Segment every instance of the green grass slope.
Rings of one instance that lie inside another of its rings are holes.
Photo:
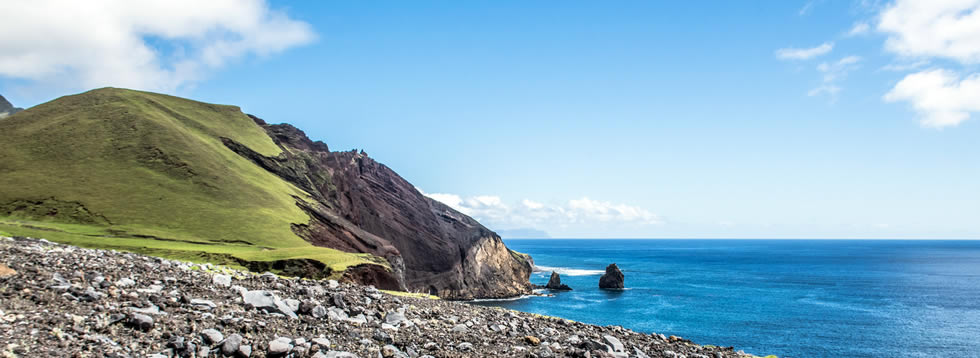
[[[295,205],[294,197],[309,198],[308,194],[224,147],[219,137],[227,137],[269,157],[281,151],[262,129],[236,107],[203,103],[166,95],[121,89],[106,88],[57,99],[0,120],[0,233],[41,237],[82,246],[120,249],[182,259],[233,264],[236,260],[267,261],[311,258],[337,270],[360,263],[379,262],[378,258],[313,246],[293,233],[290,225],[308,223],[309,217]]]

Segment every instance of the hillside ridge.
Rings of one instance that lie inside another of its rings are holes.
[[[210,104],[161,94],[114,88],[105,88],[60,98],[0,120],[0,139],[7,144],[0,151],[0,232],[26,236],[40,236],[80,246],[117,249],[188,260],[232,265],[255,270],[270,270],[308,277],[332,277],[389,289],[422,291],[453,299],[514,296],[529,293],[530,263],[509,251],[497,235],[470,218],[424,196],[394,171],[359,152],[331,152],[325,143],[312,141],[300,130],[288,124],[271,125],[232,106]]]

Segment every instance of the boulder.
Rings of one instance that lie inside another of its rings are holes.
[[[567,285],[561,283],[560,275],[556,272],[552,272],[550,279],[545,288],[553,290],[573,290]]]
[[[623,274],[615,263],[613,263],[606,267],[605,273],[600,277],[599,284],[600,289],[624,289],[624,276]]]

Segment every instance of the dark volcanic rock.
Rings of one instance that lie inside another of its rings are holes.
[[[561,283],[560,275],[556,272],[553,271],[550,277],[549,281],[545,287],[545,288],[555,290],[573,290],[567,285]]]
[[[7,116],[12,115],[23,110],[22,108],[16,108],[0,94],[0,119]]]
[[[527,256],[508,250],[499,236],[469,217],[421,194],[415,187],[386,166],[368,157],[363,151],[331,152],[323,142],[310,140],[302,131],[288,124],[269,125],[260,119],[252,117],[284,151],[277,157],[265,157],[234,141],[224,138],[223,142],[230,149],[310,193],[316,200],[315,204],[299,199],[296,204],[311,216],[310,223],[293,227],[296,233],[315,245],[328,247],[348,252],[370,253],[386,259],[390,265],[390,271],[380,267],[357,267],[344,275],[344,280],[390,289],[420,291],[451,299],[493,298],[510,297],[530,293],[531,287],[529,280],[531,265]]]
[[[600,277],[599,284],[600,289],[624,289],[624,276],[623,274],[615,263],[611,263],[606,269],[605,273]]]

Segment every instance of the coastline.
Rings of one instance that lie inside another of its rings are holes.
[[[121,252],[80,248],[27,238],[1,238],[0,243],[0,262],[16,272],[0,277],[0,302],[3,350],[13,356],[62,355],[90,352],[135,356],[352,357],[448,357],[492,356],[507,357],[689,357],[693,358],[752,357],[729,347],[702,346],[678,337],[640,333],[617,326],[601,326],[516,311],[420,297],[410,294],[389,294],[370,287],[324,280],[297,279],[239,271],[207,264],[195,264]],[[255,301],[258,293],[269,301]]]

